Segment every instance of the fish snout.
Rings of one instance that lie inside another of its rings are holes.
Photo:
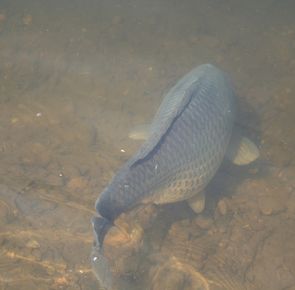
[[[95,240],[95,246],[99,247],[97,248],[102,248],[103,242],[106,235],[108,231],[113,225],[113,223],[104,217],[94,216],[92,219],[92,224]]]

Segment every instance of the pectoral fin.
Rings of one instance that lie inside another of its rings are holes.
[[[232,138],[231,142],[228,149],[226,153],[226,158],[227,158],[232,162],[237,165],[245,165],[250,163],[256,160],[259,156],[259,151],[257,147],[252,141],[245,137],[243,137],[235,133]]]
[[[187,201],[188,205],[191,207],[194,212],[198,214],[202,212],[204,210],[205,206],[205,196],[204,192],[200,192],[189,199]]]
[[[130,131],[128,135],[129,138],[135,140],[147,140],[150,134],[150,124],[143,124],[145,125],[141,125],[137,126]]]

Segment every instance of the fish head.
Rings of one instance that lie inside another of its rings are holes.
[[[95,239],[95,246],[99,247],[97,248],[102,248],[103,242],[106,235],[108,231],[113,225],[111,222],[103,217],[94,216],[92,219],[92,223],[93,231]]]
[[[102,192],[96,202],[95,207],[99,215],[103,217],[112,222],[122,213],[126,211],[132,207],[137,204],[138,199],[140,193],[133,189],[137,188],[136,183],[136,179],[133,173],[127,168],[122,168],[116,176],[112,180],[108,186]]]

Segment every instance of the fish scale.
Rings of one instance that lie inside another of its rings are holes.
[[[151,202],[157,204],[174,202],[188,199],[202,190],[208,184],[223,160],[231,135],[235,115],[234,92],[227,76],[220,70],[212,65],[202,65],[193,70],[181,79],[166,95],[152,123],[150,136],[135,155],[121,168],[100,196],[96,203],[96,209],[101,216],[111,222],[120,214],[138,204]]]

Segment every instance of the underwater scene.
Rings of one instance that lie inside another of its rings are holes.
[[[80,290],[295,290],[295,2],[291,0],[248,0],[157,0],[62,0],[0,0],[0,289],[47,290],[59,289]]]

